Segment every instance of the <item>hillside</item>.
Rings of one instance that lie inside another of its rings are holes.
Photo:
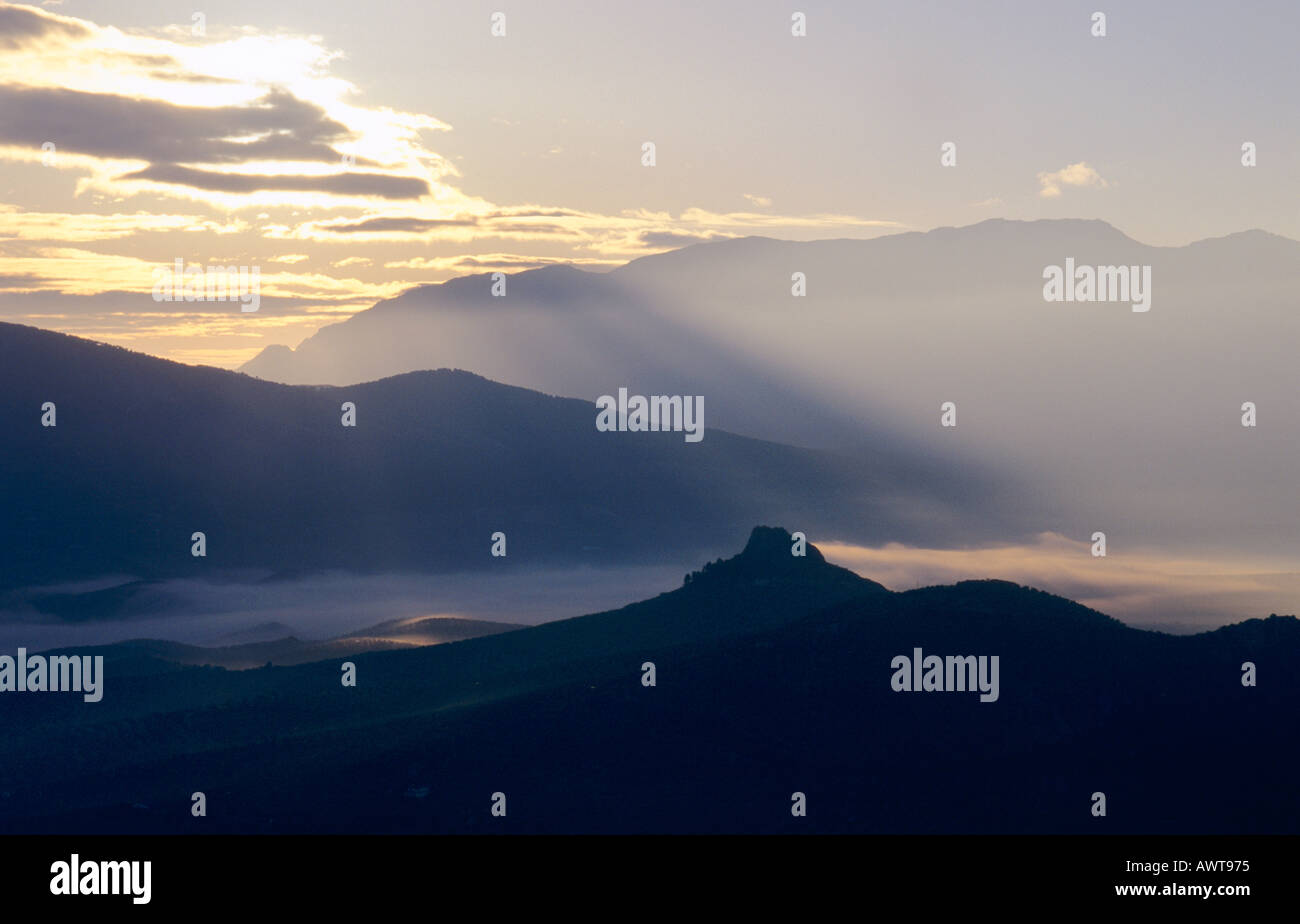
[[[107,680],[104,700],[92,709],[59,697],[26,697],[10,711],[0,767],[0,817],[9,830],[78,831],[705,832],[1297,832],[1300,798],[1291,778],[1298,747],[1290,728],[1300,697],[1290,678],[1300,660],[1300,621],[1274,616],[1191,637],[1139,631],[1057,596],[995,580],[895,593],[829,565],[813,554],[792,559],[786,533],[760,529],[742,554],[700,572],[681,588],[620,610],[436,647],[356,655],[357,687],[341,686],[339,661],[237,672],[192,668]],[[920,647],[928,654],[1000,657],[999,692],[991,703],[972,692],[895,692],[891,659]],[[209,817],[191,818],[187,799],[195,789],[208,793]],[[492,818],[488,798],[497,790],[509,795],[508,817]],[[1091,795],[1100,790],[1110,801],[1105,819],[1090,815]],[[808,817],[790,816],[791,793],[808,796]],[[1241,664],[1256,663],[1260,685],[1242,687]],[[646,661],[656,665],[656,685],[641,683]]]
[[[993,491],[992,479],[976,470],[914,459],[885,446],[848,454],[816,452],[737,436],[709,426],[706,403],[704,439],[688,444],[681,433],[597,432],[594,405],[498,384],[463,371],[424,371],[344,388],[284,386],[217,369],[182,365],[34,328],[0,324],[0,423],[8,435],[0,455],[0,542],[8,551],[0,565],[0,589],[111,575],[147,579],[336,569],[349,572],[420,571],[677,561],[737,542],[756,518],[797,522],[805,530],[862,538],[937,538],[963,516],[964,505]],[[42,598],[46,612],[112,611],[125,589],[82,601]],[[966,523],[973,533],[993,534],[999,523],[982,514]],[[507,535],[507,557],[491,557],[492,533]],[[40,425],[45,401],[57,406],[57,427]],[[341,426],[342,403],[355,404],[357,427]],[[191,555],[195,531],[206,534],[206,557]]]

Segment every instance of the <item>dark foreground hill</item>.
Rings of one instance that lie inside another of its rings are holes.
[[[759,529],[741,555],[698,572],[680,589],[616,611],[436,647],[356,655],[356,687],[341,686],[341,660],[241,672],[181,667],[106,679],[102,703],[53,694],[5,695],[5,734],[0,741],[0,827],[10,831],[363,832],[1298,832],[1300,791],[1294,784],[1300,622],[1273,616],[1190,637],[1138,631],[1068,600],[996,580],[896,593],[826,563],[814,549],[795,559],[785,532]],[[929,655],[999,656],[999,698],[984,703],[975,692],[895,692],[891,660],[917,648]],[[191,793],[206,793],[207,817],[190,816]],[[491,815],[493,793],[506,794],[506,817]],[[1246,660],[1257,668],[1258,686],[1241,685]],[[806,796],[807,817],[790,813],[796,791]],[[1093,816],[1093,793],[1105,793],[1108,814]],[[646,661],[655,665],[656,685],[642,685]]]
[[[886,448],[843,456],[749,439],[710,428],[706,395],[703,440],[688,444],[682,432],[598,432],[594,404],[501,385],[463,371],[418,372],[345,388],[280,385],[212,368],[187,366],[48,331],[0,323],[0,549],[0,589],[115,575],[144,579],[335,570],[437,572],[493,567],[693,561],[739,542],[757,518],[789,522],[812,535],[833,533],[851,540],[941,541],[952,535],[1006,535],[997,517],[971,506],[990,503],[991,481],[952,461],[929,463]],[[121,604],[117,589],[90,599],[42,598],[22,603],[79,618]],[[507,558],[492,558],[492,535],[505,533]],[[205,533],[206,557],[192,556],[194,532]],[[344,401],[355,405],[356,427],[342,426]],[[41,426],[45,403],[54,404],[56,427]],[[0,597],[0,610],[18,605]]]

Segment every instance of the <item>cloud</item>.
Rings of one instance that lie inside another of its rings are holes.
[[[70,295],[90,295],[113,290],[132,293],[141,310],[159,310],[151,297],[156,271],[170,271],[175,258],[157,261],[73,247],[45,246],[5,260],[4,274],[12,278],[37,277],[41,293],[64,297]],[[352,303],[372,302],[391,295],[405,287],[400,280],[386,280],[366,285],[354,278],[339,277],[307,270],[270,272],[263,269],[259,277],[264,306],[270,297],[300,297],[345,299]],[[261,259],[239,256],[188,261],[194,263],[260,265]],[[186,313],[205,313],[187,306]],[[15,307],[21,311],[21,301]]]
[[[276,175],[227,173],[202,170],[171,164],[157,164],[120,176],[121,180],[144,179],[164,183],[184,185],[204,190],[241,193],[269,190],[305,192],[321,192],[349,196],[371,196],[394,199],[419,197],[429,192],[428,182],[420,178],[395,176],[379,173],[348,172],[324,175]]]
[[[58,329],[84,336],[96,336],[97,329],[84,328],[83,322],[105,323],[115,315],[130,314],[132,327],[151,319],[169,322],[179,317],[196,324],[203,316],[220,316],[246,322],[247,316],[232,310],[229,302],[158,303],[153,301],[150,295],[134,291],[112,290],[83,295],[47,291],[35,292],[6,291],[8,278],[0,275],[0,320],[24,322],[29,316],[60,319]],[[325,323],[345,317],[358,308],[368,307],[373,296],[360,302],[349,294],[276,297],[263,296],[257,314],[259,318],[288,315],[298,318],[307,313],[319,317],[319,323]]]
[[[485,237],[498,236],[520,237],[525,238],[581,236],[581,231],[553,223],[529,222],[490,222],[482,225]]]
[[[190,74],[175,70],[165,70],[159,69],[148,72],[150,77],[160,81],[200,84],[219,84],[228,85],[237,84],[236,79],[198,74]],[[169,64],[175,63],[169,60]]]
[[[554,265],[583,266],[598,270],[618,264],[622,261],[583,260],[564,257],[534,257],[525,255],[501,253],[489,254],[481,254],[431,258],[421,257],[385,263],[384,269],[399,268],[421,270],[431,270],[443,273],[450,271],[479,271],[483,270],[522,271]]]
[[[428,147],[421,133],[451,128],[431,116],[355,104],[359,89],[327,71],[339,53],[322,47],[319,38],[231,29],[226,38],[201,40],[173,28],[129,32],[0,1],[0,48],[14,49],[0,57],[0,157],[12,161],[42,162],[42,144],[53,142],[59,156],[50,166],[79,172],[78,193],[120,200],[142,193],[182,198],[211,205],[225,213],[244,206],[316,207],[332,196],[335,206],[362,205],[365,198],[420,199],[435,192],[442,207],[457,203],[487,206],[442,181],[457,175],[454,165]],[[239,173],[224,169],[235,165],[251,168]]]
[[[584,213],[576,210],[559,208],[543,209],[524,207],[517,208],[498,208],[481,216],[486,219],[509,218],[519,219],[524,218],[549,218],[584,217]]]
[[[263,306],[257,324],[279,323],[271,306],[307,296],[333,313],[341,303],[369,303],[404,288],[486,269],[509,271],[559,263],[604,270],[654,250],[754,234],[800,239],[849,236],[904,227],[894,222],[837,214],[779,215],[766,195],[743,194],[749,211],[717,213],[691,207],[675,213],[634,209],[608,214],[534,201],[500,202],[462,190],[456,164],[437,150],[433,138],[453,128],[431,114],[393,109],[331,70],[344,53],[316,36],[209,23],[208,36],[192,36],[187,22],[129,30],[0,0],[0,161],[27,202],[77,204],[34,212],[0,202],[0,278],[6,295],[58,293],[79,298],[114,290],[149,295],[153,268],[182,255],[236,254],[228,263],[266,266],[261,278]],[[246,348],[235,343],[207,344],[213,334],[257,340],[247,317],[237,335],[221,313],[171,310],[175,339],[196,338],[188,357]],[[136,297],[118,316],[107,311],[78,332],[112,341],[156,335],[166,321]],[[56,303],[32,298],[29,318],[11,298],[4,307],[16,321],[59,315]],[[93,310],[84,302],[70,302],[65,315],[86,319]]]
[[[141,160],[153,163],[186,163],[221,164],[276,160],[341,163],[341,154],[329,144],[352,136],[343,124],[326,116],[323,108],[299,100],[283,90],[272,90],[252,104],[211,107],[174,105],[163,101],[57,88],[0,86],[0,143],[39,147],[44,141],[54,141],[60,149],[105,158]]]
[[[1040,185],[1039,196],[1045,198],[1055,198],[1061,195],[1063,186],[1105,188],[1110,184],[1093,168],[1085,162],[1077,162],[1053,172],[1040,172],[1037,177]]]
[[[699,233],[675,231],[642,231],[639,236],[640,242],[648,247],[660,249],[676,248],[692,244],[723,239],[729,239],[734,236],[715,232],[705,232]]]
[[[70,41],[85,38],[90,30],[76,20],[44,13],[31,7],[0,5],[0,49],[16,50],[24,46],[55,41]]]
[[[320,230],[332,234],[386,233],[390,232],[416,234],[451,227],[468,227],[478,225],[475,217],[437,219],[394,216],[376,216],[357,221],[321,223],[315,226]]]
[[[112,240],[140,234],[184,231],[226,235],[249,231],[249,226],[245,221],[202,218],[190,215],[140,211],[129,213],[88,213],[26,212],[0,202],[0,237],[12,240],[57,242],[64,244]]]
[[[976,579],[999,578],[1046,590],[1138,625],[1175,627],[1183,631],[1203,629],[1275,612],[1291,612],[1300,586],[1300,573],[1282,570],[1271,572],[1233,562],[1183,558],[1168,554],[1134,550],[1123,557],[1093,558],[1090,544],[1045,531],[1030,544],[954,549],[921,548],[892,543],[878,549],[836,542],[815,542],[829,560],[897,590]]]
[[[21,274],[12,274],[0,273],[0,290],[18,290],[23,291],[39,287],[44,281],[41,276],[29,273]]]

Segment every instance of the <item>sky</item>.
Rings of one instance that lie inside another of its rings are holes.
[[[732,2],[593,5],[579,2],[202,2],[198,11],[157,0],[48,0],[0,9],[0,318],[91,337],[181,361],[235,367],[271,343],[294,346],[317,329],[415,285],[483,271],[512,271],[558,261],[597,271],[696,241],[754,234],[796,240],[873,236],[1005,218],[1101,218],[1143,243],[1172,246],[1254,228],[1300,239],[1296,55],[1300,8],[1292,3],[1123,3],[1106,10],[1106,36],[1091,35],[1097,2],[855,4]],[[177,262],[258,268],[261,302],[255,313],[231,303],[154,301],[157,275]],[[1241,166],[1244,142],[1256,145],[1257,167]],[[956,166],[939,162],[943,143],[955,143]],[[805,14],[806,35],[791,35],[793,13]],[[655,165],[644,165],[644,143],[655,144]],[[494,13],[504,13],[504,35],[493,35]]]

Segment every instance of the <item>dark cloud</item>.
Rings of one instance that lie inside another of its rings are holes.
[[[371,173],[348,172],[323,176],[303,175],[230,174],[185,167],[174,164],[154,164],[144,169],[124,175],[118,179],[141,179],[213,191],[243,193],[265,190],[325,192],[337,195],[376,196],[389,199],[416,198],[429,192],[427,182],[420,178]]]
[[[37,147],[52,140],[60,149],[94,156],[145,160],[154,163],[235,163],[271,159],[340,163],[342,156],[329,145],[351,136],[346,126],[326,116],[323,109],[282,90],[273,90],[250,106],[188,107],[162,101],[55,88],[0,87],[0,141]]]
[[[557,264],[569,264],[566,259],[491,258],[465,257],[455,261],[455,266],[467,268],[503,268],[532,269]]]
[[[174,70],[159,70],[150,71],[149,76],[154,79],[168,82],[211,85],[220,84],[234,84],[239,82],[233,79],[199,74],[185,73]],[[174,64],[174,61],[169,61],[168,64]]]
[[[700,233],[660,231],[644,231],[639,236],[639,240],[643,245],[651,247],[678,247],[696,243],[728,238],[732,236],[714,232]]]
[[[26,7],[10,6],[0,6],[0,49],[15,50],[25,45],[37,44],[43,41],[64,41],[82,38],[91,34],[87,28],[77,23],[54,17]]]
[[[574,210],[566,209],[500,209],[486,214],[484,218],[493,219],[544,218],[583,217],[583,213]]]
[[[162,68],[179,66],[179,62],[172,56],[159,54],[146,54],[122,53],[113,55],[116,58],[140,67]]]
[[[0,319],[43,327],[63,329],[73,322],[54,318],[61,315],[70,318],[94,318],[113,314],[123,323],[114,329],[126,329],[130,324],[123,319],[146,319],[153,314],[165,315],[180,312],[190,315],[227,315],[231,313],[231,302],[154,302],[150,292],[125,292],[117,290],[86,295],[67,294],[52,288],[58,282],[36,276],[0,275]],[[317,296],[261,296],[257,316],[286,315],[301,315],[304,309],[348,306],[369,307],[373,299],[366,297],[321,294]],[[21,287],[24,279],[31,279],[31,286],[45,286],[43,290],[32,292],[13,292],[4,289]],[[151,286],[153,279],[151,270],[141,280],[142,285]],[[227,265],[233,261],[211,261],[203,266]]]
[[[47,282],[41,277],[33,274],[6,274],[0,273],[0,290],[31,288],[39,287]]]
[[[449,219],[425,219],[406,217],[385,217],[381,216],[354,222],[337,223],[320,225],[320,230],[340,234],[376,232],[394,232],[419,233],[446,227],[461,227],[476,226],[477,220],[473,217]]]
[[[578,232],[560,225],[548,223],[511,222],[505,223],[494,222],[485,228],[486,233],[543,233],[555,235],[563,235],[576,236]]]

